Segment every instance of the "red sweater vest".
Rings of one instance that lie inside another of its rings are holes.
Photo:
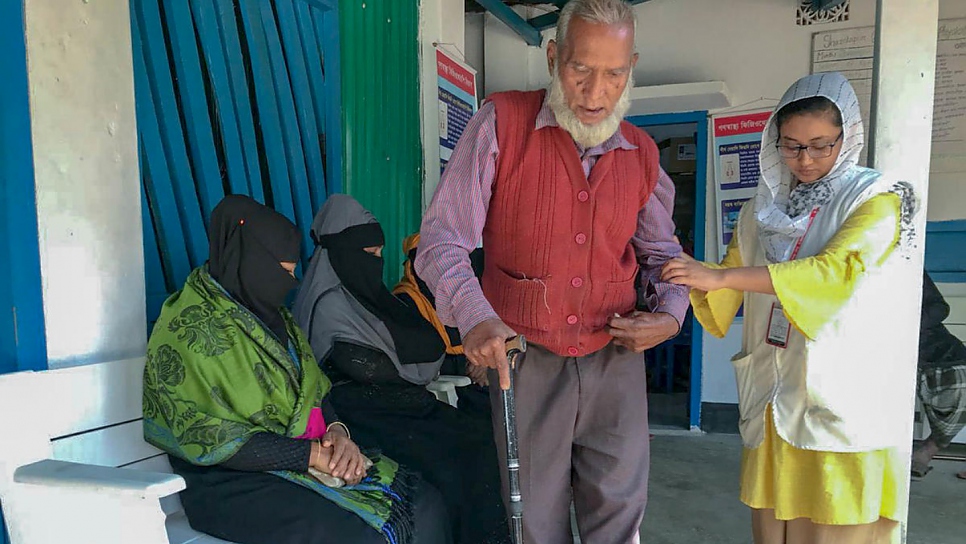
[[[613,149],[599,158],[587,180],[572,137],[560,127],[535,128],[536,118],[543,103],[545,91],[497,93],[488,98],[495,104],[499,156],[483,239],[485,263],[482,285],[485,296],[505,323],[532,342],[563,356],[584,356],[605,347],[613,338],[604,331],[609,316],[633,311],[637,299],[634,285],[639,266],[630,240],[637,229],[638,216],[653,191],[659,175],[658,151],[651,137],[627,122],[621,124],[622,133],[638,150]]]

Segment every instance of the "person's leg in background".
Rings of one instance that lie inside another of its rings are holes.
[[[957,366],[919,369],[918,395],[931,430],[929,438],[913,453],[912,472],[915,477],[924,477],[931,468],[929,464],[937,453],[949,445],[954,437],[959,434],[966,425],[966,364]]]

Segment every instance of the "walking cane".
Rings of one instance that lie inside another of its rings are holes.
[[[523,503],[520,487],[519,462],[515,413],[514,383],[515,373],[526,352],[527,346],[525,336],[519,335],[509,339],[506,343],[506,355],[509,368],[510,384],[509,389],[501,391],[501,395],[506,443],[509,496],[510,527],[513,544],[523,544],[523,531],[522,527],[523,509]]]

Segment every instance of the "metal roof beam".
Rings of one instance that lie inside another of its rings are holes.
[[[531,46],[540,46],[542,42],[542,37],[538,29],[533,26],[500,0],[476,0],[476,2],[486,9],[524,39],[527,44]]]

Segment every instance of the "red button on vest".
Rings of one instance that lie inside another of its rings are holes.
[[[567,317],[567,323],[571,325],[575,325],[578,321],[578,317],[575,315],[571,315]]]
[[[576,347],[572,346],[568,348],[568,354],[571,356],[577,356],[579,352],[579,351]]]
[[[583,190],[578,193],[577,197],[580,202],[585,202],[589,200],[589,194],[587,191]]]
[[[576,277],[572,279],[571,284],[574,288],[578,288],[582,286],[583,285],[583,281],[580,277]]]
[[[587,239],[587,236],[583,233],[578,233],[575,237],[575,241],[578,245],[582,245],[586,243]]]

